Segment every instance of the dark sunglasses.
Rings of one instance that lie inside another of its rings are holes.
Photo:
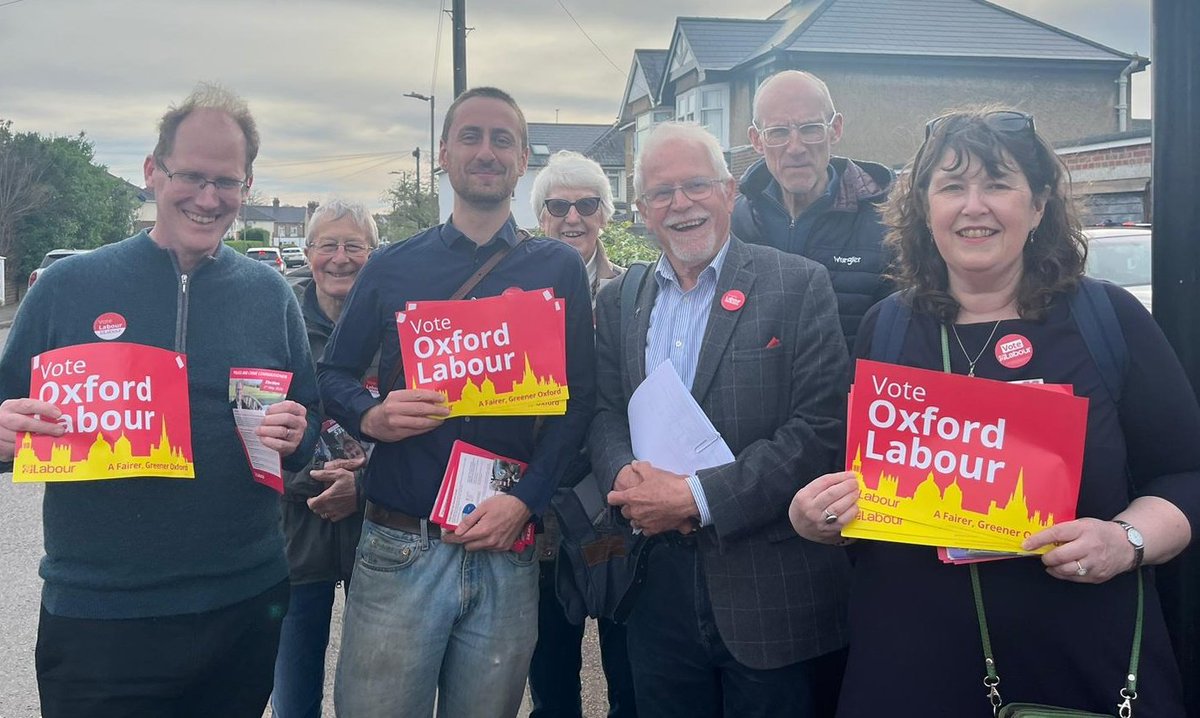
[[[999,110],[983,114],[984,121],[990,128],[996,131],[1010,133],[1025,132],[1034,133],[1035,129],[1033,116],[1024,112],[1009,110]],[[956,112],[936,117],[925,124],[925,143],[932,135],[945,121],[954,117],[962,117],[961,113]]]
[[[573,206],[580,216],[589,216],[593,214],[599,209],[601,202],[601,197],[585,197],[573,202],[562,199],[545,199],[544,204],[545,209],[553,216],[559,218],[566,217]]]

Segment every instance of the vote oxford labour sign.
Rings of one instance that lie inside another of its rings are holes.
[[[42,353],[32,359],[30,397],[56,405],[62,413],[58,421],[67,432],[61,437],[27,433],[20,434],[14,459],[13,482],[77,481],[141,477],[194,478],[186,357],[174,351],[128,343],[110,342],[65,347]]]
[[[436,390],[444,394],[452,416],[477,415],[563,415],[568,397],[565,355],[565,301],[555,297],[550,289],[532,291],[510,290],[498,296],[473,300],[412,302],[395,315],[407,387]]]
[[[843,536],[972,549],[1018,552],[1024,538],[1053,524],[1074,519],[1082,466],[1088,400],[1071,395],[1071,387],[1015,384],[862,360],[858,361],[848,415],[847,468],[860,474],[859,515],[843,530]]]

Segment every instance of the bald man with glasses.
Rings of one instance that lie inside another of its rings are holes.
[[[829,271],[837,298],[843,332],[850,347],[865,311],[892,291],[892,285],[881,277],[890,260],[882,245],[884,231],[876,204],[885,198],[893,173],[883,165],[833,156],[832,149],[842,138],[844,118],[835,108],[826,84],[810,73],[790,70],[773,75],[758,86],[753,109],[753,123],[748,129],[750,142],[761,158],[748,168],[741,179],[732,222],[733,233],[744,241],[767,245],[820,262]]]

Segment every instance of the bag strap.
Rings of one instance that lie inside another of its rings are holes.
[[[1072,315],[1088,350],[1099,371],[1103,383],[1114,403],[1119,405],[1129,354],[1122,329],[1105,287],[1105,282],[1088,277],[1082,277],[1075,292],[1070,298],[1069,302]]]
[[[516,232],[518,239],[516,243],[505,246],[493,255],[483,264],[449,297],[449,301],[457,301],[463,299],[469,293],[514,249],[531,236],[528,231],[518,228]],[[385,385],[387,391],[389,392],[395,389],[395,382],[399,379],[403,369],[402,361],[398,361]]]
[[[1137,568],[1137,607],[1129,667],[1125,684],[1119,692],[1122,700],[1118,705],[1118,717],[1123,718],[1132,718],[1133,714],[1132,702],[1137,699],[1137,670],[1139,664],[1144,612],[1144,582],[1141,568]],[[998,689],[999,679],[991,647],[977,564],[969,565],[978,622],[985,661],[986,676],[983,681],[988,690],[987,696],[992,706],[994,716],[999,712],[1002,702]]]
[[[897,291],[880,301],[880,309],[876,319],[870,353],[870,359],[888,363],[897,363],[903,346],[912,312],[906,292]]]

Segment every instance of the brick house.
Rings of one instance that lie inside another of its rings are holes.
[[[925,121],[952,108],[969,104],[996,103],[1032,112],[1040,132],[1052,142],[1129,132],[1130,75],[1147,67],[1146,59],[1105,46],[983,0],[793,0],[764,20],[678,17],[667,50],[636,50],[619,113],[618,125],[625,137],[626,180],[630,182],[638,142],[652,125],[665,119],[689,119],[707,126],[720,140],[736,177],[757,157],[747,140],[754,91],[765,78],[782,69],[804,69],[824,78],[845,121],[844,136],[834,152],[899,167],[911,157],[922,140]]]

